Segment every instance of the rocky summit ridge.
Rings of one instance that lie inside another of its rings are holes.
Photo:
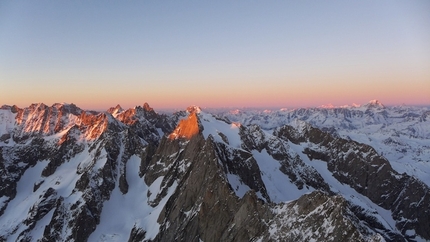
[[[366,107],[305,109],[286,114],[281,112],[220,114],[214,115],[194,106],[170,115],[158,113],[147,104],[124,110],[119,104],[105,112],[85,111],[72,104],[34,104],[24,108],[3,105],[0,110],[0,241],[430,241],[430,188],[423,176],[415,176],[408,172],[401,172],[392,152],[385,156],[378,146],[355,140],[354,132],[384,122],[386,126],[403,127],[404,121],[427,127],[427,110],[401,107],[395,110],[373,101],[377,107]],[[409,136],[410,142],[427,141],[424,129],[419,129],[416,136]],[[430,159],[425,145],[420,145],[420,159],[427,163]],[[404,129],[400,128],[397,136],[389,134],[393,141],[405,141]],[[262,120],[272,120],[279,124],[269,127]],[[323,123],[338,124],[348,123],[352,126],[327,126]],[[418,165],[411,160],[410,166]]]
[[[197,116],[198,115],[196,111],[192,110],[187,118],[181,120],[173,132],[169,135],[169,139],[173,139],[180,138],[190,139],[194,136],[201,132],[203,128],[201,125]]]

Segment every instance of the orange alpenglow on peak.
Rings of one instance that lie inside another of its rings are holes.
[[[187,108],[187,112],[190,113],[199,113],[201,112],[201,108],[199,106],[193,105],[194,106],[190,106]]]
[[[191,139],[192,137],[200,132],[199,124],[197,114],[193,111],[188,117],[187,119],[180,120],[179,124],[178,125],[174,131],[169,135],[169,139],[171,140],[179,138],[182,138]]]

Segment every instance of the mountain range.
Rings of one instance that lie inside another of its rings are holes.
[[[387,107],[375,100],[361,106],[308,108],[273,110],[234,110],[210,112],[193,105],[183,111],[167,114],[158,113],[147,104],[124,110],[119,105],[102,112],[83,110],[73,104],[56,104],[49,106],[40,103],[24,108],[4,105],[0,109],[0,241],[308,241],[430,241],[430,109],[426,107],[397,106]]]

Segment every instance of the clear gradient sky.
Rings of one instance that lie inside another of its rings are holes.
[[[1,0],[0,8],[0,104],[14,104],[23,107],[36,102],[42,102],[48,105],[58,102],[74,103],[82,108],[104,110],[119,103],[124,107],[131,107],[148,102],[153,108],[184,108],[193,104],[205,107],[305,107],[326,104],[340,105],[365,102],[376,98],[386,105],[409,104],[430,105],[430,0],[330,1],[103,1]]]

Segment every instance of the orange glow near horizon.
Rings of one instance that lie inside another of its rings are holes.
[[[226,80],[212,79],[205,81],[189,81],[185,83],[180,83],[167,87],[160,87],[153,83],[149,85],[139,83],[132,86],[107,84],[101,88],[94,84],[90,84],[83,88],[75,86],[49,90],[45,86],[23,89],[19,86],[14,86],[11,91],[4,93],[1,97],[2,104],[15,105],[22,107],[26,107],[33,103],[43,102],[47,105],[64,102],[73,103],[82,109],[103,111],[118,104],[125,108],[141,106],[146,102],[155,109],[178,109],[182,110],[191,105],[214,108],[221,107],[316,107],[330,103],[336,106],[366,103],[370,100],[377,99],[386,105],[430,105],[430,80],[430,74],[422,73],[415,73],[415,75],[402,74],[399,72],[392,74],[365,73],[348,78],[346,73],[324,77],[317,77],[313,74],[294,76],[282,78],[278,77],[268,81],[261,77],[247,80],[230,78]]]
[[[430,105],[430,92],[423,88],[418,90],[413,88],[404,87],[397,90],[384,89],[377,87],[371,90],[364,90],[360,93],[360,87],[351,87],[355,92],[345,89],[341,90],[333,89],[324,89],[318,86],[311,90],[303,90],[281,89],[271,92],[246,90],[245,93],[237,93],[224,91],[223,95],[219,97],[215,94],[206,94],[192,95],[182,94],[172,95],[167,98],[161,96],[157,97],[151,96],[134,96],[103,98],[69,98],[65,99],[43,98],[32,98],[28,100],[22,99],[9,99],[9,103],[0,104],[15,105],[22,108],[34,103],[42,102],[49,106],[60,102],[72,103],[81,108],[87,110],[92,110],[103,111],[118,104],[126,109],[137,106],[142,106],[146,101],[153,109],[178,109],[182,110],[191,105],[196,105],[202,107],[215,108],[226,107],[317,107],[321,105],[332,104],[336,106],[356,104],[364,104],[371,100],[375,99],[379,100],[386,105],[398,105],[402,104],[413,105]]]

